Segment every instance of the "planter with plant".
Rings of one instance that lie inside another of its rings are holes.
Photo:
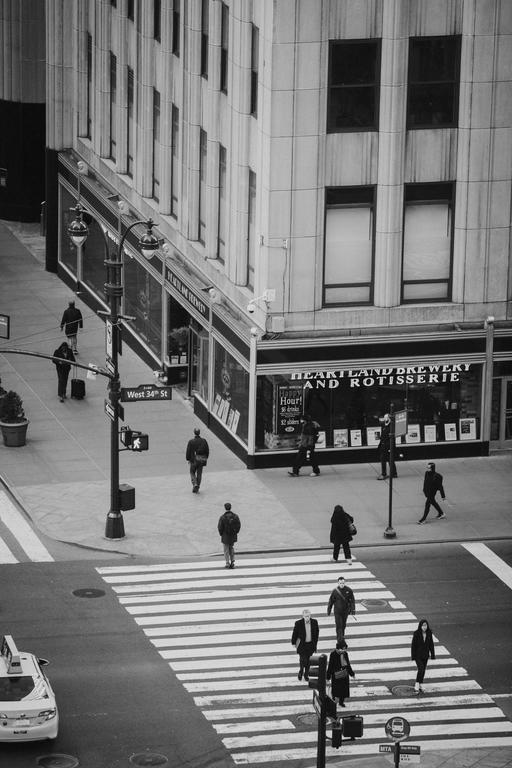
[[[3,435],[4,445],[11,447],[19,447],[25,445],[26,441],[26,434],[29,421],[26,419],[21,398],[15,391],[9,391],[4,396],[1,402],[0,409],[0,427]]]

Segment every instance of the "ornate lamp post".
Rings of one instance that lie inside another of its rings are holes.
[[[139,239],[139,248],[145,258],[150,259],[160,246],[158,238],[153,233],[153,220],[132,222],[126,229],[120,241],[116,252],[104,262],[107,268],[107,281],[104,286],[110,309],[109,317],[112,327],[112,359],[107,361],[107,368],[111,375],[109,381],[109,398],[112,408],[110,452],[111,452],[110,493],[110,509],[107,516],[105,537],[111,539],[121,539],[125,537],[123,517],[120,509],[119,492],[119,415],[120,385],[118,362],[121,334],[120,320],[124,318],[119,314],[123,292],[121,277],[123,245],[129,232],[136,226],[141,224],[147,226],[147,232]],[[83,221],[84,208],[78,203],[74,210],[77,216],[68,226],[68,233],[74,244],[78,247],[84,243],[89,233],[88,225]]]

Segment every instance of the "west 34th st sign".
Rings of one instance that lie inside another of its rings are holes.
[[[172,398],[172,387],[158,386],[150,384],[145,385],[143,384],[136,387],[131,387],[121,388],[120,395],[120,401],[125,402],[152,401],[170,401]]]

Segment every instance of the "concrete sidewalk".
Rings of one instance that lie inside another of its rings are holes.
[[[359,531],[353,548],[364,546],[512,537],[512,453],[488,457],[438,461],[438,469],[444,476],[448,500],[443,505],[447,519],[417,526],[424,500],[421,492],[425,461],[398,463],[399,477],[393,485],[393,525],[398,537],[390,542],[382,535],[388,523],[388,483],[376,481],[379,463],[321,467],[321,476],[290,478],[285,469],[248,470],[212,433],[201,427],[212,449],[200,494],[192,494],[184,455],[186,444],[198,422],[186,397],[175,388],[172,402],[125,404],[125,424],[149,433],[150,449],[147,453],[120,453],[120,480],[136,487],[136,510],[123,513],[126,537],[118,542],[103,538],[109,503],[110,422],[105,414],[106,379],[86,380],[87,399],[59,402],[55,369],[50,361],[25,356],[0,354],[0,374],[4,388],[18,391],[30,421],[27,446],[17,449],[0,446],[0,473],[38,529],[54,539],[108,551],[150,556],[186,556],[218,553],[220,548],[216,525],[224,502],[229,500],[243,521],[239,549],[249,551],[328,547],[332,507],[339,502],[354,516]],[[58,325],[71,293],[57,277],[43,270],[44,242],[34,225],[0,223],[0,312],[11,316],[11,340],[1,342],[0,349],[9,347],[51,354],[63,338]],[[77,298],[84,317],[84,330],[79,339],[80,362],[104,365],[104,324]],[[125,346],[120,363],[122,386],[154,382],[151,370]]]

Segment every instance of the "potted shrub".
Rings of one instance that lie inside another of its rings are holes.
[[[0,427],[3,435],[4,445],[11,447],[17,447],[25,445],[27,428],[29,423],[25,416],[23,407],[23,403],[19,395],[13,391],[9,391],[4,396],[0,408]]]

